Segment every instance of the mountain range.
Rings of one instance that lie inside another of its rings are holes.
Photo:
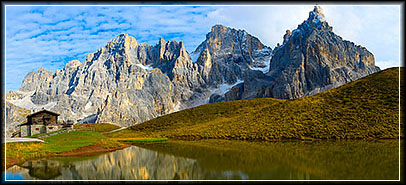
[[[287,30],[282,44],[273,49],[263,44],[259,39],[245,31],[220,25],[213,26],[203,42],[192,52],[186,51],[183,41],[166,41],[162,38],[154,45],[139,42],[127,34],[121,34],[114,38],[96,52],[88,54],[84,62],[76,60],[68,62],[64,68],[53,72],[40,68],[35,72],[31,72],[26,75],[20,88],[15,91],[9,91],[6,95],[7,106],[6,119],[8,125],[23,122],[25,113],[45,108],[60,113],[59,120],[79,120],[84,118],[97,122],[106,122],[127,126],[143,122],[164,115],[181,110],[209,103],[242,99],[263,98],[294,99],[318,93],[347,83],[381,70],[375,64],[374,55],[365,48],[343,39],[333,32],[333,28],[329,26],[320,7],[315,6],[308,18],[293,31]]]

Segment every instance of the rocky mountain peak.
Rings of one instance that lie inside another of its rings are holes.
[[[113,39],[108,43],[106,47],[113,49],[114,48],[120,49],[125,48],[135,47],[139,45],[139,44],[135,38],[131,36],[130,36],[126,33],[122,33]]]
[[[119,43],[124,42],[124,41],[129,39],[131,36],[130,37],[127,33],[124,33],[120,34],[116,37],[111,40],[112,43]]]
[[[319,6],[314,6],[314,7],[313,11],[309,12],[309,16],[308,21],[312,22],[325,21],[325,18],[323,9]]]
[[[51,72],[42,67],[39,67],[38,69],[38,73],[49,72]]]
[[[75,68],[80,65],[83,64],[78,60],[71,60],[73,61],[69,61],[65,66],[65,69],[70,68]]]
[[[322,8],[319,6],[315,6],[313,10],[309,12],[309,16],[308,19],[298,26],[298,29],[294,30],[293,33],[298,32],[304,32],[304,34],[309,33],[310,33],[314,30],[331,31],[332,31],[332,27],[328,25],[327,20],[326,22],[325,17]]]
[[[234,37],[238,35],[239,35],[238,32],[242,32],[244,30],[238,30],[222,25],[215,25],[213,26],[212,26],[211,30],[206,36],[206,41],[209,41],[208,45],[209,44],[212,42],[217,42],[217,44],[221,44],[223,40],[225,40],[229,38],[230,37]]]
[[[183,43],[178,43],[178,42],[173,40],[171,41],[166,41],[161,37],[158,44],[156,46],[158,47],[159,55],[159,64],[169,62],[171,63],[176,58],[180,55],[181,50]]]
[[[288,29],[283,37],[283,44],[285,44],[287,40],[288,40],[291,35],[292,34],[290,30]]]
[[[269,66],[269,70],[264,77],[253,79],[235,87],[225,94],[226,100],[257,98],[269,97],[283,99],[293,99],[313,94],[342,85],[380,70],[375,64],[374,55],[364,48],[349,41],[344,40],[333,32],[325,19],[323,11],[319,6],[315,6],[313,10],[309,12],[309,17],[294,30],[291,33],[288,29],[283,37],[283,44],[276,47],[273,51],[271,60]]]
[[[53,76],[53,72],[47,70],[42,67],[39,67],[37,72],[31,72],[29,73],[25,76],[21,86],[19,89],[21,91],[32,91],[39,88],[46,87],[49,81],[52,80]]]
[[[162,36],[159,41],[159,45],[165,45],[166,42],[163,38]]]
[[[229,30],[229,28],[223,25],[218,24],[213,26],[212,25],[211,32],[216,33],[225,32],[228,28]]]
[[[244,30],[236,29],[232,28],[222,25],[215,25],[211,28],[211,32],[209,32],[206,36],[206,40],[217,41],[227,40],[230,36],[233,39],[238,39],[241,41],[245,41],[247,38],[247,36],[251,36]]]
[[[185,47],[183,42],[181,40],[179,43],[179,56],[184,56],[185,58],[187,54],[188,55]]]
[[[262,44],[259,39],[251,35],[244,30],[239,30],[222,25],[214,25],[211,30],[206,36],[206,40],[200,44],[196,50],[192,53],[200,53],[206,49],[206,46],[214,57],[217,56],[229,55],[231,53],[239,54],[245,55],[243,60],[251,61],[250,60],[255,57],[253,51],[257,50],[261,50],[265,48],[270,51],[271,49]]]

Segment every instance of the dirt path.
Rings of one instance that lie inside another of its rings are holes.
[[[31,138],[6,138],[6,139],[1,142],[4,143],[19,142],[46,142],[42,140],[41,139]]]
[[[129,127],[122,127],[118,129],[117,129],[107,132],[104,133],[110,133],[114,132],[128,128]]]

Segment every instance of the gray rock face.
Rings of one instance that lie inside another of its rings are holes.
[[[11,137],[13,133],[17,131],[18,127],[16,126],[22,123],[27,121],[26,118],[27,115],[31,114],[31,111],[23,108],[19,107],[7,102],[6,105],[6,111],[5,109],[6,114],[6,118],[5,122],[7,123],[6,128],[6,132],[5,130],[6,137]],[[4,132],[2,132],[2,136],[4,139]],[[2,125],[3,127],[4,129],[4,125]]]
[[[36,89],[40,89],[47,88],[47,85],[52,81],[53,77],[53,73],[44,69],[45,68],[40,67],[37,73],[31,72],[26,75],[23,81],[23,83],[19,90],[24,91],[32,91]]]
[[[267,65],[267,61],[270,57],[272,49],[264,45],[255,37],[254,37],[243,30],[238,30],[220,25],[215,25],[206,36],[206,40],[199,45],[192,55],[198,54],[199,56],[196,61],[202,67],[200,71],[205,82],[210,84],[234,83],[239,79],[243,79],[252,75],[250,71],[263,68],[266,70]]]
[[[219,89],[223,89],[209,97],[209,102],[215,102],[224,100],[224,88],[225,84],[235,84],[240,81],[251,78],[257,78],[263,75],[263,73],[268,71],[268,62],[271,56],[272,49],[264,45],[255,37],[242,30],[238,30],[220,25],[215,25],[206,36],[206,40],[201,43],[194,52],[191,53],[192,57],[196,55],[194,62],[200,65],[199,71],[205,83],[211,86],[215,86]]]
[[[333,33],[332,29],[325,20],[321,8],[316,6],[309,14],[309,18],[301,24],[291,34],[288,30],[284,36],[284,41],[282,45],[274,49],[272,58],[270,62],[269,72],[265,76],[261,78],[246,80],[245,83],[235,87],[225,95],[227,100],[269,97],[283,99],[293,99],[313,94],[342,85],[380,70],[375,64],[374,57],[366,48],[344,40]]]

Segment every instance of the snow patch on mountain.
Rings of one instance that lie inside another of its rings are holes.
[[[24,95],[25,96],[30,96],[34,94],[35,92],[35,90],[31,91],[24,91],[16,90],[15,93]]]
[[[229,91],[230,89],[236,85],[237,85],[244,82],[244,81],[239,79],[238,81],[233,84],[229,84],[225,83],[219,85],[218,88],[216,88],[209,91],[213,94],[216,93],[216,94],[223,95]]]
[[[272,56],[268,56],[264,57],[259,59],[261,60],[254,61],[255,64],[251,66],[248,67],[252,70],[256,70],[260,71],[265,74],[266,73],[269,71],[270,61]]]
[[[154,68],[150,65],[134,64],[139,67],[140,67],[145,70],[149,72],[153,70]]]
[[[93,114],[91,115],[90,115],[82,119],[78,120],[75,124],[88,123],[95,123],[97,118],[97,114]]]
[[[24,98],[16,100],[6,100],[9,102],[19,107],[34,111],[35,111],[39,109],[50,109],[54,107],[57,103],[55,102],[51,102],[47,104],[43,105],[39,105],[35,104],[31,101],[31,95],[27,93],[27,97],[26,95]]]
[[[89,101],[85,106],[85,108],[84,106],[85,110],[90,109],[92,106],[92,102]]]

